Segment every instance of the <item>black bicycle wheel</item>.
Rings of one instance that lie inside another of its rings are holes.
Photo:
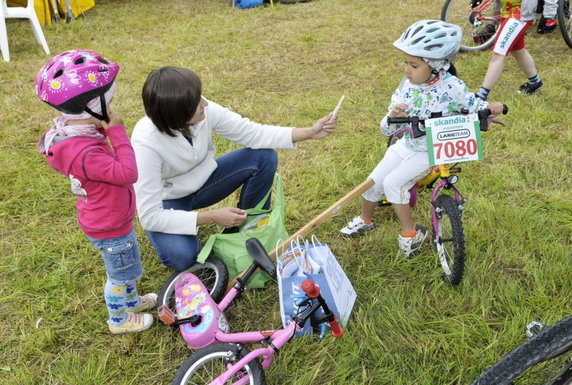
[[[209,291],[211,297],[217,304],[225,295],[229,279],[226,265],[219,258],[210,255],[203,264],[199,263],[195,263],[188,270],[173,273],[167,280],[160,291],[157,301],[157,307],[166,304],[169,308],[175,312],[175,282],[180,275],[185,272],[190,272],[197,276]]]
[[[494,1],[490,1],[489,5],[485,7],[480,12],[481,17],[479,21],[476,14],[471,8],[468,0],[446,0],[442,8],[441,15],[441,20],[457,25],[462,28],[462,37],[460,49],[461,52],[483,51],[491,47],[498,32],[500,23],[500,19],[495,14],[494,5]]]
[[[237,344],[224,343],[220,344],[211,345],[201,349],[189,357],[180,367],[177,371],[171,385],[205,385],[209,384],[220,375],[227,370],[227,365],[237,362],[249,352],[246,348]],[[245,376],[249,377],[249,384],[254,385],[265,385],[265,379],[264,372],[257,358],[248,364],[231,379],[228,384],[234,383]]]
[[[572,317],[569,317],[550,327],[544,329],[536,336],[528,340],[505,356],[476,379],[471,385],[541,384],[552,385],[572,385]]]
[[[567,45],[572,49],[572,16],[570,10],[570,0],[559,0],[558,11],[558,22],[561,33]]]
[[[438,254],[440,263],[443,270],[443,277],[445,281],[454,286],[458,285],[463,278],[465,259],[464,235],[462,226],[461,213],[455,200],[450,195],[439,195],[435,202],[435,208],[437,215],[438,228],[436,233],[434,233],[434,245]]]

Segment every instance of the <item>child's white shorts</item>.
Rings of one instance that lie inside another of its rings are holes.
[[[361,195],[366,201],[375,202],[380,201],[384,194],[388,202],[398,204],[408,204],[410,199],[410,195],[409,191],[417,181],[421,179],[430,173],[432,169],[429,163],[427,151],[413,151],[406,146],[404,139],[400,139],[393,145],[389,147],[380,163],[376,166],[369,176],[376,184]]]

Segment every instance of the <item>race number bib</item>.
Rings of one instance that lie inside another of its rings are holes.
[[[483,156],[480,132],[480,126],[477,113],[469,115],[460,115],[430,119],[425,121],[429,163],[433,165],[462,162],[482,159]]]

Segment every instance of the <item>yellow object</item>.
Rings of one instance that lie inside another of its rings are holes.
[[[92,8],[95,4],[95,0],[35,0],[34,7],[40,24],[50,26],[53,21],[68,21],[86,11]],[[8,6],[26,6],[27,0],[8,0],[7,2]]]

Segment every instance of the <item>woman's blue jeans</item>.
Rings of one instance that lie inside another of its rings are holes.
[[[255,207],[265,196],[272,186],[274,177],[277,167],[277,155],[275,150],[242,148],[226,154],[216,159],[218,166],[200,190],[182,198],[163,201],[163,208],[190,211],[208,207],[224,199],[242,186],[238,207],[245,209]],[[179,271],[187,269],[195,262],[200,249],[199,238],[195,235],[173,234],[147,231],[148,236],[158,255],[160,262],[169,267]],[[264,208],[269,208],[270,200],[269,198]]]

